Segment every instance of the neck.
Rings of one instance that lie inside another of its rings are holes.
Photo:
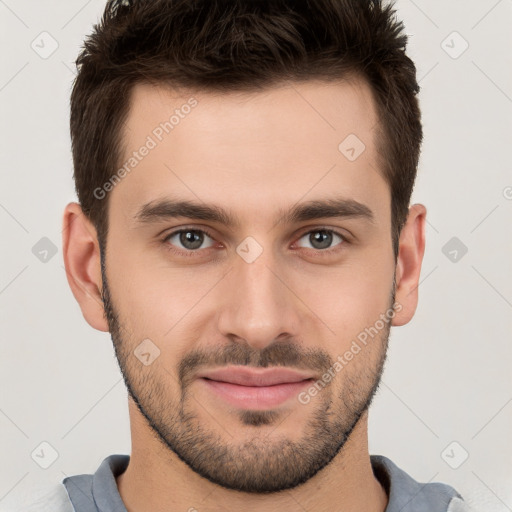
[[[192,470],[161,442],[145,422],[134,404],[130,401],[130,413],[132,436],[132,451],[129,464],[125,472],[116,478],[119,492],[128,512],[167,512],[171,510],[199,510],[203,512],[215,512],[242,509],[248,512],[269,512],[285,510],[291,512],[302,512],[307,509],[322,512],[337,510],[347,512],[365,511],[372,512],[385,512],[388,500],[387,494],[373,474],[368,449],[367,431],[368,413],[364,413],[342,449],[331,463],[302,485],[282,492],[269,494],[257,494],[245,493],[223,488],[198,475]]]

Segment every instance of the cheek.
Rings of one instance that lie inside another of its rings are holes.
[[[196,268],[189,267],[173,268],[163,257],[151,258],[134,252],[117,258],[114,265],[109,262],[109,281],[112,297],[122,324],[131,335],[135,344],[137,340],[147,338],[154,340],[163,348],[172,339],[172,346],[179,349],[174,343],[177,337],[181,340],[191,336],[191,321],[195,325],[202,325],[198,316],[208,302],[208,294],[222,277],[221,271],[200,271]]]
[[[367,327],[374,325],[377,319],[389,309],[391,301],[393,270],[392,264],[380,263],[369,261],[365,265],[362,260],[356,264],[349,264],[333,269],[323,269],[321,273],[317,272],[297,275],[294,289],[311,310],[332,330],[336,333],[334,337],[337,343],[343,343],[350,340]]]

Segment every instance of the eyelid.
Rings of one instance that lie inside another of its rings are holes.
[[[351,232],[344,228],[337,227],[333,226],[321,225],[316,225],[314,226],[310,226],[303,228],[303,232],[301,229],[298,235],[296,235],[296,240],[298,240],[308,233],[323,231],[329,232],[339,236],[343,241],[343,245],[348,244],[353,244],[356,239]],[[328,252],[331,248],[330,249],[320,250],[316,250],[319,252]]]

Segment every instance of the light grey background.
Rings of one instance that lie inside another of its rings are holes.
[[[512,118],[512,0],[400,0],[396,5],[410,37],[408,53],[417,64],[425,139],[413,201],[425,204],[428,210],[427,245],[419,290],[420,300],[415,318],[409,325],[392,329],[389,357],[381,388],[370,412],[370,452],[386,455],[420,482],[439,481],[453,485],[476,510],[503,512],[512,510],[512,317],[511,238],[512,184],[510,157]],[[0,79],[1,159],[0,219],[2,234],[0,293],[2,336],[0,347],[0,507],[5,507],[33,487],[60,481],[67,475],[93,472],[108,454],[131,452],[127,397],[108,334],[95,331],[85,322],[66,282],[61,249],[61,220],[65,203],[75,199],[68,128],[70,87],[79,46],[103,12],[104,0],[0,0],[1,75]],[[56,255],[45,254],[37,244],[45,236],[56,246]],[[52,449],[40,443],[48,442],[59,455],[47,470],[39,466],[51,462]],[[40,54],[52,50],[53,38],[59,46],[50,56]],[[457,245],[445,245],[455,236]],[[462,256],[461,243],[468,249]]]

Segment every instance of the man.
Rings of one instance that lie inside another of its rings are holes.
[[[426,207],[409,203],[416,175],[422,135],[415,66],[405,53],[407,39],[390,3],[341,0],[296,1],[137,0],[110,2],[77,60],[78,72],[71,96],[71,132],[78,203],[67,204],[64,215],[63,249],[68,282],[87,322],[95,329],[110,332],[128,391],[132,441],[132,455],[108,455],[95,474],[66,477],[44,502],[51,510],[102,511],[333,511],[463,511],[469,509],[455,489],[443,483],[420,484],[387,457],[368,454],[368,411],[384,368],[390,328],[408,323],[415,313],[425,240]]]

